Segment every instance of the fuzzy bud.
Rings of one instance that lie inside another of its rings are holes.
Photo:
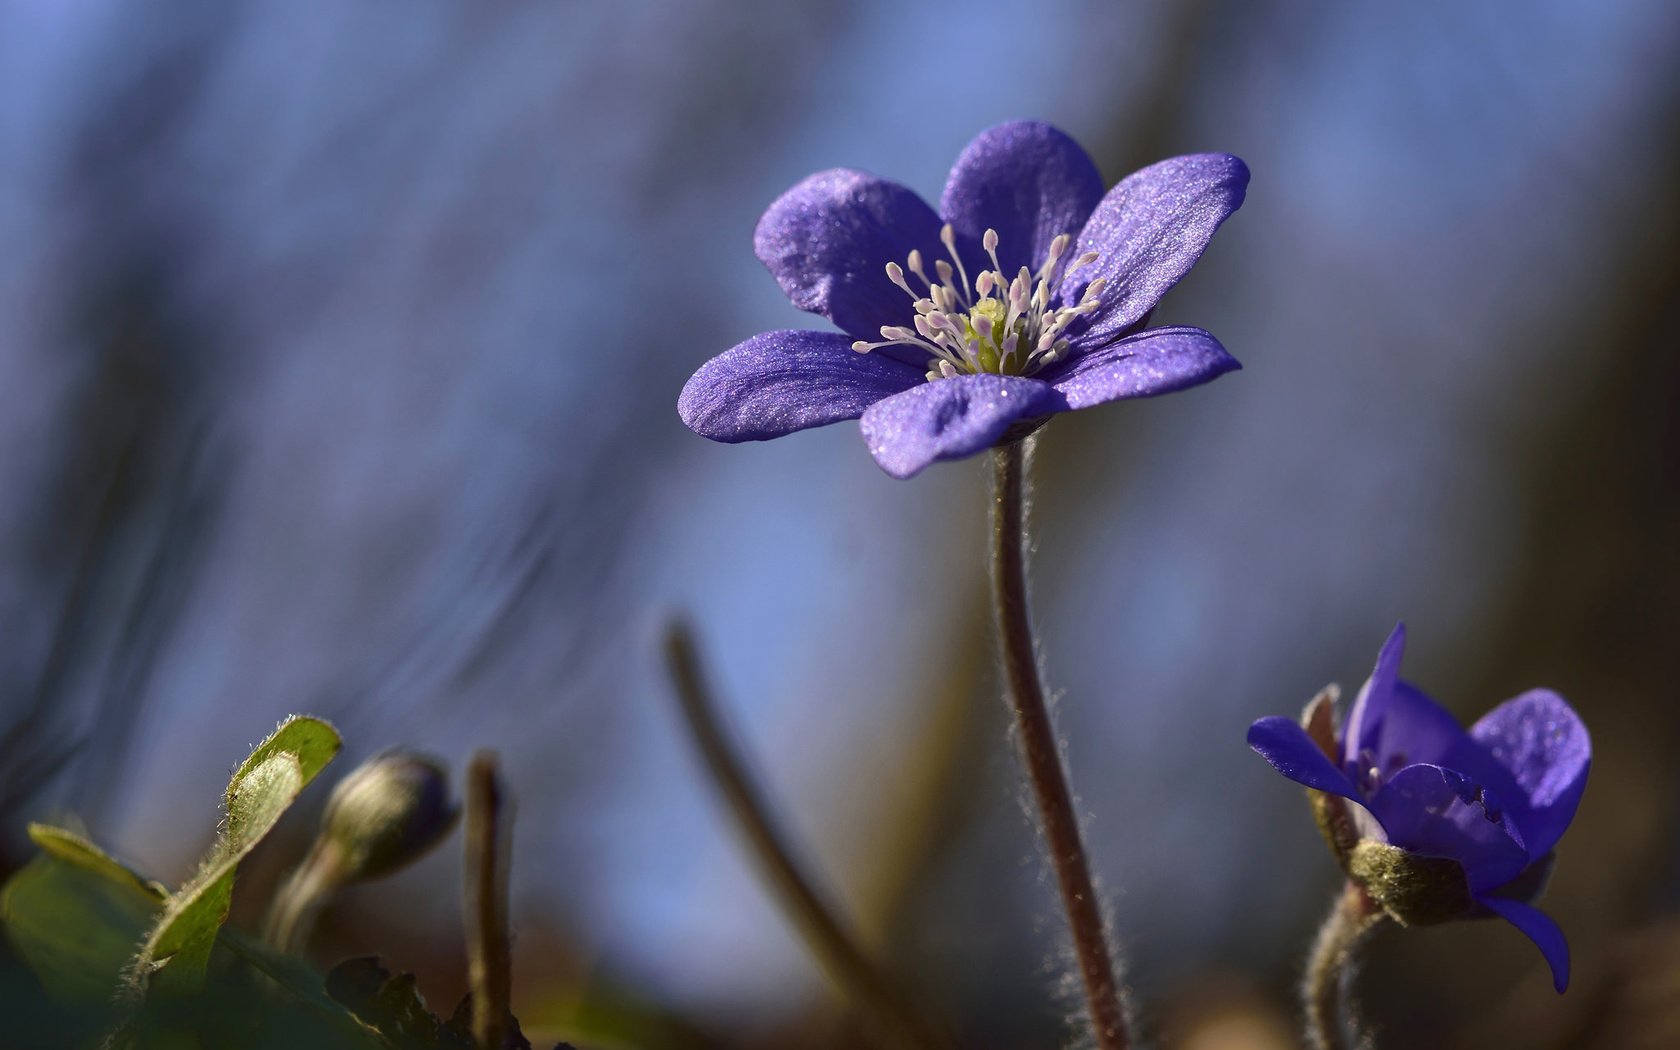
[[[1365,838],[1358,842],[1349,855],[1348,872],[1351,880],[1362,886],[1368,896],[1401,925],[1430,925],[1464,917],[1475,908],[1463,866],[1455,860],[1412,853],[1387,843]]]
[[[451,796],[447,768],[428,757],[394,748],[371,757],[337,785],[324,811],[320,841],[330,854],[342,884],[380,877],[401,869],[427,853],[453,826],[460,811]]]

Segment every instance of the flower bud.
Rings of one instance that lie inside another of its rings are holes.
[[[451,797],[447,768],[429,757],[393,748],[370,758],[336,786],[323,815],[320,842],[332,859],[340,884],[385,876],[420,858],[451,829],[460,812]]]

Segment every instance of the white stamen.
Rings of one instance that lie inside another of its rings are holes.
[[[996,249],[999,239],[995,230],[988,228],[983,237],[983,245],[996,272],[1001,275],[1003,270],[996,254]]]
[[[922,280],[923,284],[932,287],[932,282],[928,279],[923,267],[922,257],[920,251],[912,248],[907,260],[909,271]]]
[[[896,262],[888,262],[886,266],[886,272],[890,281],[905,292],[914,298],[915,294],[906,281],[904,271]]]
[[[985,371],[1024,376],[1067,356],[1071,349],[1062,332],[1076,319],[1097,309],[1107,279],[1097,278],[1085,288],[1078,304],[1053,307],[1066,274],[1097,259],[1097,252],[1086,252],[1066,268],[1062,265],[1073,237],[1063,233],[1054,238],[1036,275],[1023,265],[1014,277],[1005,277],[997,252],[1000,239],[995,229],[987,229],[980,239],[992,268],[977,273],[971,284],[957,248],[954,228],[946,223],[939,235],[950,259],[934,259],[935,280],[929,278],[919,249],[910,251],[903,266],[891,261],[884,266],[889,281],[912,298],[914,327],[881,326],[882,342],[855,341],[851,347],[861,354],[888,345],[912,346],[930,355],[925,377],[931,380]],[[906,278],[907,270],[928,288],[925,296],[919,295]]]
[[[966,305],[972,305],[968,298],[967,290],[971,285],[962,261],[956,249],[953,225],[946,223],[941,229],[940,238],[956,267],[956,271],[961,280],[958,291]]]

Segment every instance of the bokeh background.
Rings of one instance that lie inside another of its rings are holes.
[[[76,814],[99,840],[163,879],[179,880],[212,836],[227,771],[286,712],[334,719],[356,758],[401,742],[461,763],[475,747],[499,749],[518,805],[515,853],[516,1006],[526,1026],[597,1046],[822,1048],[870,1044],[763,891],[681,728],[657,651],[658,626],[673,609],[693,616],[729,720],[801,850],[868,941],[979,1048],[1045,1047],[1067,1037],[1060,916],[1021,807],[984,613],[985,463],[944,464],[905,484],[880,473],[849,423],[756,446],[714,446],[681,427],[674,398],[700,361],[761,329],[806,325],[751,254],[751,231],[765,204],[806,173],[843,164],[892,176],[934,199],[963,143],[991,122],[1030,115],[1055,122],[1091,149],[1109,181],[1175,152],[1230,150],[1254,171],[1247,202],[1156,316],[1213,330],[1246,368],[1195,392],[1059,418],[1038,443],[1035,583],[1043,645],[1095,856],[1149,1030],[1167,1047],[1288,1046],[1293,975],[1337,881],[1299,795],[1243,745],[1250,719],[1294,710],[1330,679],[1355,688],[1396,619],[1411,625],[1408,674],[1467,718],[1534,684],[1568,695],[1594,732],[1595,770],[1547,899],[1577,953],[1572,992],[1553,996],[1538,952],[1502,923],[1380,936],[1359,988],[1392,1046],[1675,1046],[1680,999],[1679,697],[1670,672],[1680,631],[1680,199],[1680,8],[1665,0],[1357,5],[1318,0],[843,2],[627,0],[617,3],[8,0],[0,9],[0,790],[6,866],[28,859],[24,820]],[[315,946],[319,959],[377,949],[447,1009],[461,993],[459,861],[452,845],[406,874],[343,897]],[[265,857],[278,872],[310,834],[305,812]],[[261,911],[259,876],[239,908]]]

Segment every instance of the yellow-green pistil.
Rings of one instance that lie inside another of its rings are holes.
[[[955,246],[953,227],[946,224],[940,236],[951,261],[935,260],[934,270],[937,283],[926,274],[920,252],[912,249],[904,266],[889,261],[885,269],[890,280],[912,298],[916,315],[913,327],[881,326],[882,342],[856,341],[852,348],[862,354],[887,345],[912,345],[930,353],[928,380],[967,374],[1029,375],[1045,365],[1066,356],[1069,344],[1062,334],[1074,319],[1095,310],[1106,281],[1100,277],[1090,283],[1076,305],[1052,308],[1052,300],[1066,275],[1098,258],[1096,252],[1087,252],[1064,267],[1061,263],[1072,238],[1062,233],[1051,242],[1046,261],[1035,276],[1024,266],[1012,280],[1004,275],[996,253],[999,238],[995,230],[987,229],[981,241],[993,267],[978,274],[971,285]],[[913,289],[906,276],[906,270],[926,289],[925,295]]]

